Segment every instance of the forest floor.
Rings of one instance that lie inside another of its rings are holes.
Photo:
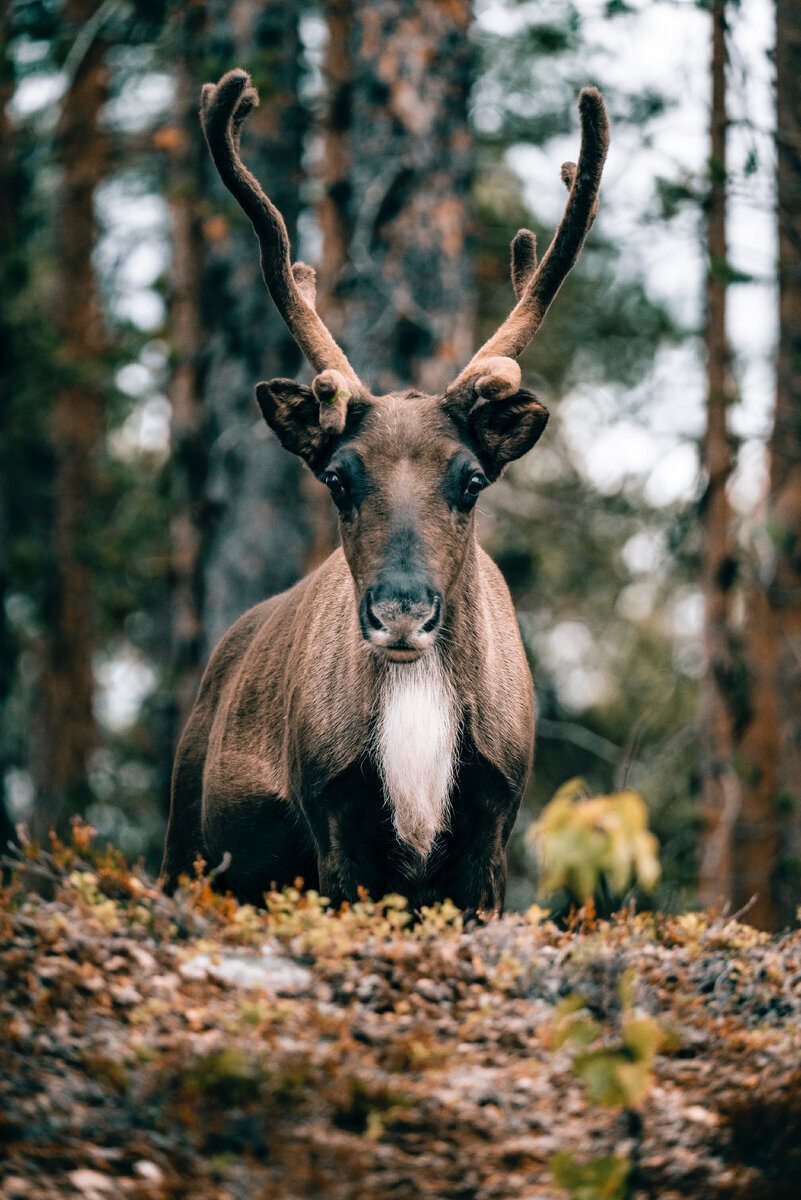
[[[556,927],[537,909],[464,929],[459,913],[444,904],[412,924],[399,897],[331,914],[314,894],[274,893],[262,912],[219,896],[199,877],[171,900],[113,852],[95,853],[86,827],[76,826],[73,846],[27,853],[24,868],[0,895],[0,1193],[6,1200],[202,1198],[206,1200],[401,1200],[417,1196],[463,1200],[633,1200],[637,1197],[796,1200],[801,1183],[801,931],[774,940],[726,917],[623,915],[603,923],[585,909],[568,930]]]

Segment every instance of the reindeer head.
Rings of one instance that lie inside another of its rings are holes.
[[[608,123],[599,91],[586,87],[579,98],[583,142],[578,164],[565,163],[561,173],[569,193],[564,215],[550,245],[538,265],[534,234],[521,229],[512,243],[512,278],[518,304],[443,395],[431,396],[412,391],[375,397],[363,384],[315,310],[315,272],[304,263],[292,263],[284,219],[240,160],[239,145],[242,123],[259,99],[245,71],[235,69],[202,90],[201,119],[208,146],[221,177],[250,219],[260,243],[263,277],[278,309],[316,375],[309,387],[284,379],[257,384],[256,395],[264,417],[287,449],[300,456],[328,487],[339,512],[343,549],[353,576],[361,628],[366,641],[395,662],[414,659],[435,643],[447,617],[448,604],[473,539],[474,509],[478,494],[501,474],[506,464],[528,452],[542,433],[549,414],[532,393],[522,388],[518,357],[532,340],[563,280],[577,258],[596,213],[598,189],[608,143]]]

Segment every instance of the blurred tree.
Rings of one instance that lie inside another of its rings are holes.
[[[90,14],[63,6],[15,4],[4,8],[3,27],[9,33],[4,78],[15,104],[4,107],[3,170],[13,174],[3,193],[13,225],[13,240],[0,265],[6,283],[0,303],[2,327],[2,398],[8,409],[0,441],[3,510],[6,515],[8,585],[3,610],[8,622],[7,684],[0,741],[4,792],[16,819],[30,820],[41,835],[49,822],[114,791],[135,829],[148,805],[142,794],[142,762],[152,763],[154,746],[146,729],[121,738],[106,724],[84,739],[80,778],[51,802],[33,786],[53,768],[52,757],[70,732],[52,724],[54,704],[73,718],[82,713],[85,733],[99,698],[94,668],[112,662],[118,641],[127,644],[130,617],[141,627],[157,627],[158,589],[166,577],[159,556],[164,507],[157,490],[158,471],[148,454],[120,457],[112,443],[133,414],[131,397],[113,387],[114,370],[137,356],[144,338],[117,310],[119,291],[114,275],[125,250],[109,256],[106,242],[107,198],[117,185],[112,169],[146,181],[150,168],[141,139],[120,118],[119,96],[147,70],[148,48],[161,24],[160,0],[139,0],[135,5],[102,4]],[[82,692],[72,690],[65,677],[70,660],[59,658],[59,645],[71,645],[76,622],[87,639],[81,652]],[[67,86],[57,100],[18,106],[16,91],[40,97],[61,75]],[[102,89],[79,82],[92,67],[102,46]],[[55,410],[69,428],[56,447]],[[93,410],[94,431],[79,411],[82,398]],[[133,794],[121,785],[124,774],[140,777]],[[46,670],[54,661],[59,676],[56,690]],[[150,653],[152,636],[135,638]],[[81,105],[90,100],[88,129]]]
[[[767,596],[775,624],[777,675],[775,709],[764,714],[768,722],[778,708],[778,722],[774,722],[779,744],[779,776],[771,798],[770,816],[781,820],[781,849],[775,880],[780,924],[792,922],[801,899],[801,87],[801,9],[786,0],[776,0],[777,204],[779,252],[779,334],[774,425],[770,443],[770,513],[775,551],[775,571]]]
[[[468,122],[468,99],[475,63],[469,37],[471,10],[469,0],[434,0],[422,6],[410,0],[327,0],[323,7],[330,34],[324,69],[332,90],[324,124],[324,198],[320,210],[323,239],[320,308],[336,336],[340,337],[356,369],[379,392],[410,384],[432,391],[445,387],[473,354],[474,298],[470,240],[470,192],[474,165],[472,140]]]
[[[726,327],[728,260],[726,226],[727,171],[726,44],[726,0],[716,0],[712,7],[712,31],[709,190],[705,206],[707,263],[705,337],[707,384],[707,424],[704,442],[704,465],[707,481],[702,506],[701,570],[704,605],[705,666],[703,679],[700,736],[701,803],[704,822],[699,869],[699,897],[703,906],[715,906],[732,899],[734,885],[733,832],[742,804],[740,782],[734,764],[735,739],[742,724],[742,706],[747,700],[737,688],[738,654],[733,644],[732,607],[738,567],[733,515],[727,491],[734,463],[728,413],[735,397]]]
[[[295,581],[303,572],[313,534],[311,518],[303,502],[297,463],[270,438],[254,404],[254,387],[259,378],[294,375],[300,363],[298,350],[271,302],[260,276],[258,248],[248,223],[215,177],[196,115],[201,84],[238,64],[249,70],[262,102],[248,123],[243,154],[285,216],[290,236],[296,243],[305,116],[297,96],[301,65],[298,5],[240,0],[234,5],[212,3],[176,7],[173,27],[179,67],[175,126],[165,126],[158,135],[170,162],[170,209],[172,221],[171,323],[174,357],[170,394],[173,406],[173,582],[174,659],[177,733],[184,726],[209,649],[245,609]]]
[[[23,241],[21,231],[21,207],[26,189],[26,181],[19,168],[18,149],[8,109],[16,84],[13,63],[9,53],[10,27],[9,13],[7,9],[0,19],[0,429],[9,430],[11,423],[11,399],[15,381],[15,345],[13,341],[14,319],[10,300],[18,289],[24,266],[19,260]],[[15,639],[7,606],[11,588],[11,494],[10,440],[7,436],[0,439],[0,598],[0,710],[5,711],[13,685],[16,657]],[[0,848],[4,848],[13,831],[13,823],[7,811],[5,781],[12,758],[9,744],[10,732],[4,720],[0,733]]]
[[[29,30],[16,7],[6,6],[0,15],[2,78],[0,157],[0,401],[0,565],[3,574],[0,625],[0,776],[4,839],[13,821],[29,817],[34,788],[31,778],[36,681],[39,673],[43,605],[52,565],[53,485],[54,467],[49,420],[53,394],[64,375],[57,359],[58,339],[54,323],[53,276],[49,261],[53,251],[52,206],[45,206],[35,179],[46,171],[51,157],[47,140],[34,137],[12,108],[20,71],[14,48]],[[32,37],[49,38],[55,34],[52,16],[36,14],[31,31]]]
[[[198,122],[198,69],[203,60],[206,5],[177,6],[173,15],[174,45],[171,57],[175,74],[174,124],[159,129],[155,142],[168,153],[168,198],[171,226],[171,264],[168,299],[173,366],[168,391],[172,408],[171,427],[172,454],[169,466],[171,486],[171,574],[172,688],[177,727],[169,741],[174,742],[191,711],[204,663],[203,626],[203,558],[207,515],[205,499],[208,465],[208,420],[202,397],[202,359],[207,345],[202,292],[204,241],[202,232],[205,149]]]
[[[97,34],[67,59],[67,84],[58,125],[58,156],[62,171],[58,224],[58,274],[55,301],[63,370],[53,402],[50,434],[55,465],[51,559],[45,588],[44,617],[46,628],[41,647],[37,721],[33,766],[38,796],[32,828],[40,836],[65,813],[87,803],[89,757],[98,740],[93,707],[93,605],[88,541],[95,498],[95,462],[103,426],[102,366],[108,343],[92,258],[96,236],[94,196],[108,169],[108,142],[99,120],[109,84],[103,37]],[[63,15],[65,32],[77,38],[96,12],[94,0],[68,0]]]
[[[483,539],[511,586],[534,675],[538,714],[538,746],[532,786],[510,847],[510,907],[524,907],[533,897],[531,857],[526,854],[520,829],[570,775],[586,776],[595,792],[634,786],[648,802],[651,823],[662,844],[663,874],[656,903],[679,908],[691,901],[695,886],[696,663],[691,644],[676,634],[676,606],[692,593],[694,524],[686,504],[656,505],[644,496],[647,476],[621,475],[618,483],[600,488],[591,480],[584,461],[585,421],[609,446],[610,463],[617,457],[612,431],[629,441],[638,424],[650,427],[660,356],[689,334],[652,295],[618,236],[607,234],[606,213],[616,202],[607,179],[601,184],[600,211],[579,261],[521,363],[527,384],[535,388],[551,409],[551,420],[540,445],[486,494]],[[532,227],[544,252],[556,221],[544,223],[538,198],[529,210],[512,166],[524,146],[543,147],[552,158],[551,190],[542,205],[564,196],[559,178],[561,139],[568,133],[578,147],[577,95],[581,86],[595,82],[604,92],[612,126],[612,170],[622,127],[628,124],[647,144],[651,119],[664,113],[666,101],[654,92],[626,94],[587,73],[588,50],[579,5],[545,4],[524,13],[515,5],[513,34],[498,34],[481,25],[476,35],[479,63],[472,103],[478,161],[476,193],[479,340],[489,335],[512,305],[508,245],[518,226]]]
[[[712,9],[713,31],[710,196],[706,209],[709,253],[707,337],[708,365],[707,490],[704,498],[702,566],[706,606],[706,661],[701,750],[703,827],[698,891],[703,905],[748,907],[748,920],[762,929],[775,929],[792,921],[798,901],[799,833],[796,814],[801,768],[801,724],[798,716],[801,687],[798,654],[801,637],[801,577],[798,571],[798,539],[801,534],[801,509],[795,496],[799,444],[796,408],[801,403],[798,369],[798,322],[801,311],[798,270],[801,259],[801,228],[798,223],[801,170],[797,143],[801,130],[796,69],[801,63],[801,20],[777,4],[777,117],[779,249],[779,343],[775,421],[770,446],[771,477],[768,504],[776,558],[769,568],[737,541],[736,521],[726,491],[734,462],[727,416],[734,397],[725,327],[727,285],[738,278],[728,263],[725,224],[725,201],[729,180],[726,162],[726,1],[720,0]]]
[[[205,564],[204,637],[207,654],[225,630],[246,608],[291,585],[303,574],[314,546],[316,513],[309,508],[299,463],[271,437],[255,405],[254,388],[259,379],[295,376],[302,360],[261,279],[257,245],[247,220],[217,178],[206,151],[203,311],[209,333],[203,386],[210,419],[208,491],[209,533]],[[249,70],[261,97],[260,107],[249,119],[242,149],[247,162],[283,214],[292,244],[297,248],[304,173],[303,156],[307,117],[298,95],[302,76],[302,49],[299,32],[301,5],[295,0],[240,0],[234,5],[218,3],[211,8],[206,68],[210,79],[239,64]]]

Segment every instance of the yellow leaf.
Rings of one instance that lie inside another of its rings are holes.
[[[662,1032],[658,1024],[653,1018],[642,1017],[628,1019],[623,1025],[623,1043],[630,1051],[635,1061],[641,1061],[650,1064],[655,1056],[663,1040]]]

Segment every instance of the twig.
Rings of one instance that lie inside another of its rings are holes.
[[[556,721],[541,717],[537,719],[536,727],[539,735],[548,739],[567,741],[586,750],[607,762],[614,764],[618,762],[621,752],[620,747],[576,722]]]
[[[756,903],[758,899],[758,893],[755,893],[738,911],[731,915],[728,919],[732,921],[739,921]]]
[[[121,4],[121,0],[104,0],[94,14],[80,29],[68,52],[62,69],[65,77],[65,91],[69,91],[84,59],[97,35],[104,24]]]
[[[223,855],[221,862],[214,869],[210,870],[207,877],[210,881],[214,879],[219,875],[224,873],[230,867],[232,859],[230,851],[226,850]]]
[[[649,714],[643,713],[632,723],[615,772],[614,786],[618,791],[626,787],[632,767],[635,763],[635,755],[650,720]]]

